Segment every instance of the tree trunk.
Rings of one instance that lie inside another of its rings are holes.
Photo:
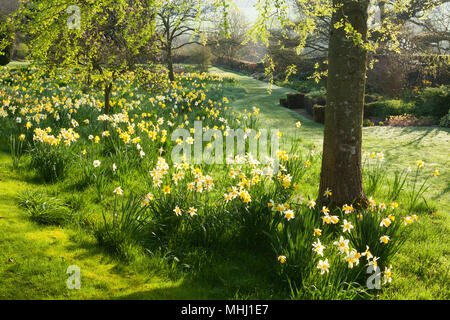
[[[173,61],[172,52],[171,43],[168,44],[167,57],[167,62],[169,73],[169,79],[172,83],[175,80],[173,66]]]
[[[110,111],[110,97],[112,89],[112,83],[106,83],[105,85],[104,98],[105,102],[104,109],[104,114],[109,115]],[[108,125],[108,121],[105,121],[104,126],[106,132]]]
[[[367,206],[367,199],[363,191],[361,153],[363,112],[367,58],[367,53],[360,44],[354,44],[352,35],[347,38],[343,28],[336,29],[332,27],[330,33],[328,57],[327,102],[325,113],[325,123],[322,165],[318,203],[332,207],[341,206],[346,203],[362,207]],[[367,41],[367,12],[369,0],[333,0],[334,7],[341,6],[332,15],[332,26],[342,19],[350,23],[357,32],[362,35],[362,40]],[[332,196],[324,195],[327,189],[331,190]]]

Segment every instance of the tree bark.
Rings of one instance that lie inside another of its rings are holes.
[[[363,190],[361,155],[363,112],[367,59],[367,53],[361,44],[354,44],[352,36],[347,37],[343,27],[338,29],[331,27],[329,43],[328,60],[327,101],[325,112],[325,123],[321,174],[318,203],[332,207],[341,206],[345,204],[353,204],[359,207],[365,207],[368,202]],[[349,23],[361,35],[363,41],[367,41],[367,12],[369,0],[333,0],[333,6],[338,9],[332,15],[332,26],[343,19]],[[332,196],[324,195],[327,189],[331,190]]]

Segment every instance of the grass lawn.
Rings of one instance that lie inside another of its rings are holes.
[[[435,210],[426,214],[420,214],[420,222],[414,226],[411,234],[394,265],[399,274],[393,281],[392,287],[384,291],[380,298],[391,299],[446,299],[450,298],[449,274],[450,262],[449,258],[450,250],[449,228],[450,224],[449,214],[450,202],[450,173],[448,169],[450,165],[450,129],[438,127],[384,127],[376,126],[363,128],[363,152],[384,152],[386,169],[389,178],[393,178],[392,169],[403,169],[409,166],[415,167],[418,160],[423,160],[426,166],[425,171],[431,174],[435,169],[439,169],[440,175],[435,179],[431,179],[432,183],[426,195],[427,201],[434,205]],[[236,109],[250,108],[256,106],[261,108],[261,118],[262,126],[278,128],[283,132],[283,136],[300,137],[308,144],[312,143],[321,149],[323,138],[323,125],[305,118],[293,111],[279,105],[279,99],[284,98],[288,92],[296,92],[291,89],[274,86],[271,95],[267,95],[267,84],[247,76],[223,71],[215,67],[212,71],[223,72],[235,76],[243,88],[232,89],[226,95],[233,98],[232,103]],[[301,121],[302,125],[300,132],[295,125],[296,121]],[[379,197],[383,199],[383,193],[379,191]]]
[[[278,292],[268,263],[251,253],[251,249],[235,249],[228,255],[225,248],[221,255],[208,256],[207,252],[195,253],[205,256],[205,264],[198,266],[200,271],[189,271],[191,265],[181,269],[164,257],[140,253],[132,263],[121,262],[111,256],[97,245],[95,238],[81,227],[73,226],[65,227],[41,226],[31,221],[17,206],[17,195],[27,189],[44,189],[70,198],[72,190],[58,186],[37,184],[30,176],[13,170],[10,156],[0,152],[0,279],[0,299],[212,299],[253,298],[272,299],[289,297]],[[450,152],[450,130],[439,128],[422,128],[366,127],[363,132],[363,150],[370,152],[384,152],[387,177],[384,183],[374,195],[375,200],[385,201],[393,170],[416,166],[418,159],[425,162],[424,173],[431,175],[436,168],[440,171],[440,176],[430,178],[430,187],[425,196],[427,202],[419,213],[419,222],[411,225],[408,239],[393,263],[393,283],[377,296],[381,299],[450,299],[448,274],[450,242],[448,238],[449,231],[450,177],[448,156]],[[294,90],[274,86],[271,96],[267,94],[267,84],[249,77],[212,67],[211,72],[227,73],[236,78],[238,85],[224,87],[224,95],[230,99],[233,109],[237,111],[249,110],[254,106],[260,108],[259,126],[266,128],[279,128],[287,145],[291,139],[299,139],[308,151],[314,144],[320,152],[322,142],[323,126],[305,118],[293,111],[280,106],[278,100]],[[82,271],[82,290],[68,290],[66,286],[67,267],[71,265],[78,265]],[[303,187],[304,193],[315,194],[318,188],[319,167],[315,166]],[[85,211],[97,211],[103,208],[92,202]],[[294,124],[299,120],[303,123],[299,130]],[[399,198],[400,207],[407,201],[403,198]],[[88,196],[89,190],[85,190],[80,196]]]

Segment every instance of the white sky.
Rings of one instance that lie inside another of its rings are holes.
[[[254,9],[254,4],[258,1],[256,0],[234,0],[234,2],[241,12],[241,13],[245,15],[249,22],[253,22],[256,18],[256,14],[257,14],[255,7]]]

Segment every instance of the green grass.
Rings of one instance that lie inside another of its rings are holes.
[[[400,251],[394,264],[394,279],[391,286],[381,294],[380,299],[450,299],[449,277],[450,261],[449,257],[450,249],[449,231],[450,227],[449,213],[450,203],[450,173],[448,169],[450,165],[449,157],[450,151],[450,129],[437,127],[377,127],[363,127],[363,151],[372,152],[384,152],[387,177],[392,178],[394,169],[404,169],[410,166],[414,169],[418,160],[423,160],[425,164],[425,173],[431,175],[436,168],[440,171],[440,176],[430,179],[431,185],[425,196],[428,204],[436,209],[431,212],[423,212],[419,214],[419,222],[411,227],[412,231],[404,246]],[[295,91],[290,89],[274,86],[272,90],[272,95],[268,96],[266,83],[251,78],[240,74],[224,72],[233,75],[244,88],[245,92],[232,88],[227,96],[232,100],[232,104],[235,108],[240,110],[254,106],[261,108],[260,120],[264,127],[271,127],[280,128],[284,134],[282,139],[295,136],[300,137],[306,142],[312,142],[321,150],[323,139],[323,125],[314,122],[305,118],[293,111],[279,105],[279,99],[285,97],[286,93]],[[386,185],[376,194],[375,199],[382,201],[387,189]],[[301,121],[302,125],[301,129],[297,129],[295,125],[296,121]],[[213,72],[222,72],[217,68],[213,68]]]
[[[11,158],[6,153],[0,153],[0,231],[0,299],[216,299],[223,298],[228,294],[227,285],[233,293],[245,277],[251,288],[253,282],[262,280],[252,275],[253,265],[247,266],[247,270],[240,270],[242,275],[236,277],[232,266],[220,276],[210,271],[210,277],[218,276],[217,281],[223,285],[213,285],[200,280],[189,279],[159,256],[153,257],[141,254],[130,264],[122,263],[98,247],[96,240],[82,229],[75,226],[64,228],[53,226],[43,226],[35,223],[17,207],[17,198],[20,192],[38,187],[27,179],[12,170]],[[66,285],[68,275],[67,268],[72,265],[77,265],[81,271],[81,290],[69,290]],[[228,268],[223,264],[223,268]]]
[[[11,157],[5,153],[0,153],[0,241],[0,299],[196,299],[261,298],[280,297],[273,289],[272,280],[267,279],[267,263],[261,263],[261,259],[244,250],[232,252],[228,254],[211,256],[205,252],[193,252],[194,260],[204,256],[204,261],[197,264],[198,272],[186,272],[186,267],[177,265],[171,256],[152,255],[136,252],[131,263],[123,262],[98,246],[96,239],[83,228],[72,225],[61,227],[39,225],[17,207],[18,196],[24,191],[37,189],[51,193],[58,185],[44,186],[36,184],[32,174],[25,170],[13,171]],[[81,269],[81,290],[69,290],[66,285],[68,275],[67,268],[73,264]],[[89,204],[83,211],[95,211],[102,210],[94,204]],[[66,200],[70,198],[70,191],[60,191],[59,196]],[[89,190],[79,193],[83,197],[89,197]]]
[[[22,191],[38,189],[81,208],[84,216],[79,221],[94,221],[104,207],[92,200],[95,192],[92,188],[74,191],[73,181],[64,181],[50,185],[45,185],[23,166],[13,172],[11,157],[0,152],[0,231],[0,299],[178,299],[287,298],[289,293],[280,293],[268,261],[273,258],[262,253],[253,253],[251,248],[243,250],[240,246],[212,254],[202,251],[192,253],[196,266],[178,266],[170,255],[164,257],[137,252],[133,260],[128,263],[122,262],[99,247],[93,235],[82,226],[72,225],[62,227],[36,225],[17,205],[17,197]],[[393,264],[393,283],[379,295],[379,299],[450,299],[448,275],[449,265],[449,223],[448,210],[450,203],[448,162],[450,130],[439,128],[413,128],[372,127],[363,129],[364,138],[363,151],[384,152],[387,176],[392,179],[392,170],[398,168],[415,167],[417,160],[425,160],[425,173],[431,174],[435,169],[439,169],[441,175],[430,180],[432,184],[426,195],[427,203],[433,210],[421,210],[419,222],[412,225],[409,237]],[[294,90],[274,86],[271,96],[267,92],[267,84],[239,74],[226,72],[237,79],[237,86],[225,86],[225,94],[231,101],[234,111],[250,110],[254,106],[261,108],[259,126],[267,128],[279,128],[283,133],[283,139],[286,146],[293,137],[300,138],[304,146],[308,149],[315,145],[320,152],[322,146],[323,126],[305,118],[293,111],[280,106],[278,100]],[[68,290],[66,286],[67,275],[66,270],[69,265],[79,265],[82,275],[81,290]],[[318,188],[319,166],[315,166],[308,179],[309,183],[301,187],[304,193],[315,194]],[[387,186],[382,186],[374,196],[376,200],[385,201]],[[294,124],[299,120],[303,123],[299,130]],[[225,72],[217,68],[211,68],[211,72]],[[400,197],[399,202],[401,206],[406,200]]]

